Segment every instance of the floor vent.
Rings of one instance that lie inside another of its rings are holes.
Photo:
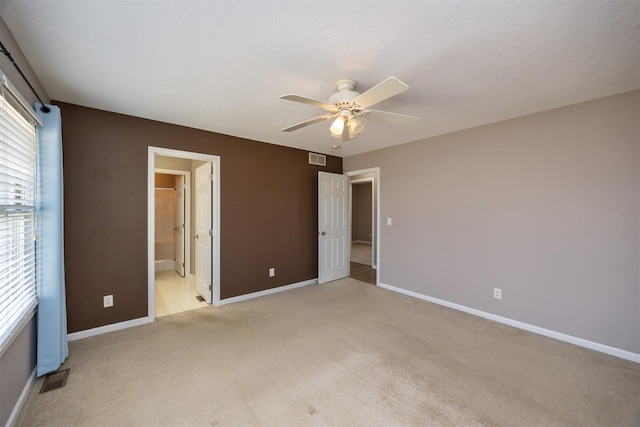
[[[322,166],[326,166],[326,156],[321,154],[313,153],[309,152],[309,164]]]
[[[204,302],[205,301],[203,297],[199,295],[198,294],[195,298],[200,302]]]
[[[40,394],[64,387],[66,384],[68,376],[70,369],[66,369],[61,371],[57,371],[46,375],[44,382],[40,391]]]

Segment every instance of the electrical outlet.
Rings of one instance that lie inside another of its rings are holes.
[[[494,298],[497,299],[502,299],[502,296],[501,289],[497,288],[494,288]]]
[[[104,308],[111,307],[115,304],[114,303],[113,295],[107,295],[103,297],[103,306]]]
[[[275,275],[275,268],[270,268],[269,271],[269,277],[274,277]]]

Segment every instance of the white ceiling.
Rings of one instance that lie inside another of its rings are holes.
[[[640,88],[640,0],[595,1],[573,0],[467,1],[444,0],[334,1],[231,0],[227,1],[111,0],[5,0],[0,7],[1,14],[51,99],[342,157]],[[395,76],[409,85],[410,90],[374,106],[378,109],[422,117],[417,125],[407,128],[367,120],[364,132],[354,141],[342,142],[330,137],[328,120],[291,133],[280,132],[284,127],[324,114],[320,108],[279,99],[282,94],[293,93],[325,101],[334,91],[334,81],[346,78],[357,79],[361,93],[389,76]],[[336,151],[329,148],[336,142],[343,146]]]

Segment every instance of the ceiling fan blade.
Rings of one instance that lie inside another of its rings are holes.
[[[325,102],[302,96],[293,94],[287,94],[279,97],[283,99],[303,103],[319,107],[332,112],[338,111],[338,109],[334,104],[329,104]]]
[[[376,110],[366,110],[362,113],[362,117],[369,119],[383,121],[394,124],[399,125],[406,126],[411,125],[415,123],[419,120],[419,117]]]
[[[407,90],[410,87],[395,77],[390,77],[368,90],[356,97],[352,102],[357,105],[364,108],[371,106]]]
[[[333,118],[337,114],[329,114],[325,115],[313,118],[282,129],[282,131],[287,132],[291,132],[310,125],[313,124],[326,120]]]

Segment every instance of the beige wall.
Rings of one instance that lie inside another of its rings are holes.
[[[6,425],[31,375],[34,371],[36,364],[36,336],[37,332],[36,317],[34,316],[18,334],[9,347],[3,353],[0,359],[0,426]]]
[[[17,337],[0,357],[0,425],[5,425],[9,419],[19,397],[36,365],[36,322],[34,317],[27,324]],[[0,18],[0,39],[37,91],[45,103],[51,102],[49,98],[27,62],[4,21]],[[16,87],[24,98],[30,102],[35,102],[36,98],[32,93],[13,65],[4,54],[0,54],[0,68]]]
[[[640,343],[640,92],[636,91],[346,158],[344,162],[344,171],[381,167],[381,282],[432,297],[638,354]],[[493,287],[502,288],[503,300],[493,299]],[[393,226],[386,226],[386,217],[393,217]]]

